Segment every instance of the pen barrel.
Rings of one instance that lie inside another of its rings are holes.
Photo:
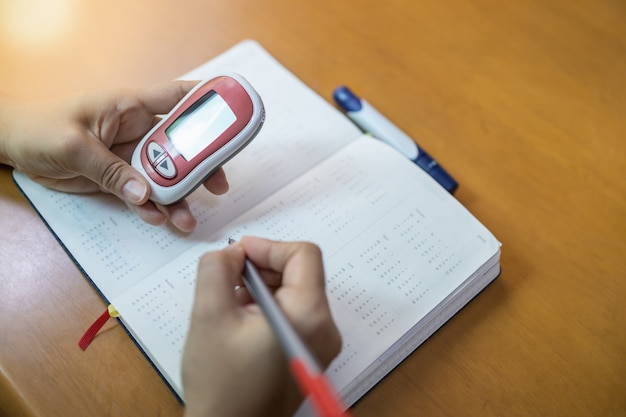
[[[443,167],[436,162],[430,155],[422,150],[420,150],[419,156],[413,161],[425,171],[441,185],[445,189],[450,193],[454,193],[458,187],[457,181],[443,169]]]
[[[248,290],[259,307],[265,315],[288,358],[301,360],[310,370],[318,372],[320,369],[318,363],[294,329],[276,302],[272,294],[260,275],[255,266],[247,259],[244,264],[244,269],[243,280]]]
[[[356,124],[376,138],[385,142],[400,152],[411,160],[416,160],[420,152],[419,148],[412,138],[397,127],[368,103],[367,101],[361,99],[361,109],[357,111],[348,111],[347,114]]]
[[[414,140],[396,126],[366,101],[358,97],[347,86],[340,86],[334,90],[333,97],[338,105],[345,111],[348,117],[356,123],[359,127],[373,136],[389,145],[411,160],[426,172],[449,192],[453,193],[458,187],[458,183],[427,153],[417,146]]]
[[[422,149],[405,133],[397,127],[364,100],[361,100],[361,110],[347,112],[348,116],[364,130],[397,150],[418,165],[440,184],[444,188],[452,194],[458,187],[458,183],[427,153]]]

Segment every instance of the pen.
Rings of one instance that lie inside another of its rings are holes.
[[[243,273],[243,281],[248,290],[267,318],[284,350],[288,359],[292,373],[304,395],[308,395],[319,417],[350,417],[349,413],[345,411],[330,384],[326,379],[317,362],[288,321],[277,304],[254,264],[246,258]],[[234,239],[229,238],[228,244],[236,243]]]
[[[335,89],[333,93],[334,100],[361,129],[388,144],[410,159],[425,171],[449,192],[453,193],[458,187],[458,183],[427,153],[416,144],[414,140],[396,126],[367,102],[357,96],[345,86],[340,86]]]

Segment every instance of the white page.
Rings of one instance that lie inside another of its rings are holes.
[[[20,173],[14,173],[16,182],[63,244],[106,299],[110,300],[148,274],[191,247],[240,214],[360,135],[360,131],[337,110],[322,99],[282,66],[255,41],[244,41],[208,63],[201,66],[182,77],[188,79],[209,78],[223,72],[236,72],[246,77],[262,97],[266,110],[266,120],[258,136],[242,151],[224,166],[231,188],[225,196],[214,196],[201,187],[188,198],[191,209],[198,221],[198,225],[192,234],[183,234],[168,226],[154,227],[144,223],[122,203],[114,197],[100,194],[72,195],[52,191],[33,182]]]
[[[343,389],[422,318],[500,250],[498,242],[467,210],[420,169],[384,144],[364,136],[314,168],[213,235],[124,294],[112,301],[127,324],[146,348],[153,361],[157,363],[181,396],[180,363],[193,297],[197,260],[206,251],[223,247],[229,238],[248,234],[286,240],[308,240],[318,243],[323,250],[329,300],[345,343],[341,355],[329,366],[328,375],[339,390]]]

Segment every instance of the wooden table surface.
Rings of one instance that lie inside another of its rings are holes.
[[[502,276],[354,406],[355,416],[626,416],[626,3],[620,0],[480,0],[290,1],[286,0],[130,1],[61,0],[32,2],[5,0],[0,2],[0,92],[22,99],[42,99],[103,88],[148,85],[179,76],[243,39],[254,38],[307,84],[328,100],[335,85],[347,83],[410,134],[461,182],[456,197],[503,242]],[[75,344],[85,329],[104,309],[104,303],[68,257],[12,183],[8,167],[0,169],[0,414],[46,416],[178,416],[183,410],[122,329],[111,321],[95,347],[82,352]]]

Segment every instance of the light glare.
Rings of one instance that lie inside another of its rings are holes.
[[[17,47],[28,47],[45,46],[55,42],[65,34],[74,10],[73,6],[76,0],[0,0],[0,30],[5,41]]]

